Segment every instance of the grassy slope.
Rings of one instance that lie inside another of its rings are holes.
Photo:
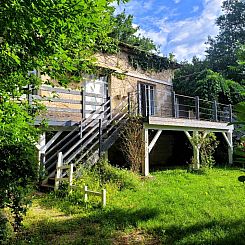
[[[215,169],[204,175],[199,175],[188,173],[184,170],[172,170],[154,173],[153,178],[141,182],[136,190],[124,190],[111,197],[106,210],[88,208],[45,196],[37,197],[24,222],[25,227],[23,235],[16,244],[142,244],[245,244],[245,185],[237,181],[238,176],[245,174],[238,170]]]

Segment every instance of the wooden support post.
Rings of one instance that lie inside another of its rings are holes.
[[[102,192],[102,206],[105,207],[106,205],[106,189],[103,189]]]
[[[233,143],[232,134],[232,130],[231,130],[227,132],[227,134],[224,132],[222,133],[228,145],[228,160],[230,165],[234,164],[233,163]]]
[[[147,127],[146,129],[145,127],[143,135],[145,147],[145,157],[144,162],[142,167],[143,173],[144,176],[148,176],[149,174],[149,135]]]
[[[88,200],[88,195],[87,190],[88,192],[88,186],[84,186],[84,202],[87,202]]]
[[[195,143],[193,144],[194,156],[193,154],[194,158],[194,169],[196,170],[200,169],[200,149],[201,145],[199,144],[195,144]],[[199,135],[198,131],[193,131],[193,136],[195,139],[196,140],[198,139]]]
[[[217,107],[217,101],[214,101],[213,104],[213,119],[216,123],[218,120],[218,115],[217,110],[218,112]]]
[[[102,119],[99,119],[99,157],[103,156],[102,155]]]
[[[72,192],[73,180],[74,165],[75,164],[70,164],[69,175],[69,184],[68,188],[69,188],[68,192],[71,193]]]
[[[196,96],[195,99],[195,105],[196,119],[199,120],[200,120],[200,105],[199,96]]]
[[[56,171],[55,184],[54,190],[58,190],[60,181],[61,175],[62,172],[60,168],[63,164],[63,156],[62,152],[59,152],[58,155],[58,159],[56,167]]]

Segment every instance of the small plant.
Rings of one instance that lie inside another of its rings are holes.
[[[214,166],[215,162],[214,156],[215,150],[218,147],[219,141],[217,141],[217,139],[214,133],[209,133],[203,140],[202,145],[200,151],[201,163],[202,167],[206,167],[211,168]]]
[[[121,132],[122,145],[122,149],[125,156],[130,166],[130,169],[134,172],[140,172],[142,163],[144,159],[144,148],[143,131],[143,127],[142,118],[140,117],[135,116],[130,118],[129,119],[127,123],[123,128]]]

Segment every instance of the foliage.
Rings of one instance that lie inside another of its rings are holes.
[[[153,173],[154,178],[142,181],[139,188],[131,189],[125,189],[112,195],[108,200],[108,206],[104,209],[85,209],[83,205],[74,205],[74,202],[68,202],[63,198],[55,198],[48,194],[36,197],[32,206],[24,220],[24,230],[22,234],[13,244],[86,244],[186,244],[244,244],[245,214],[244,199],[245,191],[243,184],[236,179],[244,173],[236,169],[219,169],[215,168],[210,171],[206,171],[206,175],[196,175],[188,173],[184,170],[170,170]]]
[[[96,191],[101,191],[104,187],[107,191],[107,199],[110,199],[112,195],[115,195],[119,190],[130,189],[135,189],[139,184],[139,177],[132,172],[125,169],[121,169],[113,166],[108,163],[108,161],[101,159],[96,165],[90,166],[84,165],[80,165],[76,172],[75,183],[76,188],[69,197],[68,199],[76,202],[83,203],[83,196],[81,191],[85,185],[91,190]],[[90,203],[95,206],[98,204],[98,197],[90,197]]]
[[[149,38],[144,37],[140,35],[137,35],[137,31],[139,30],[139,27],[134,27],[133,24],[133,16],[131,15],[126,15],[125,11],[122,12],[115,17],[114,16],[113,30],[110,36],[114,38],[120,42],[120,43],[124,43],[137,47],[142,50],[151,52],[155,51],[155,52],[159,51],[159,47],[156,46],[153,41]]]
[[[241,76],[237,73],[227,68],[236,64],[236,51],[240,44],[245,44],[245,2],[242,0],[225,0],[222,7],[223,13],[220,17],[215,21],[219,28],[219,34],[214,38],[209,38],[208,45],[209,43],[209,47],[207,50],[207,59],[209,63],[211,69],[222,74],[229,79],[232,79],[236,81],[241,81]]]
[[[218,18],[216,22],[220,29],[219,34],[214,38],[209,38],[208,42],[209,46],[206,51],[207,55],[203,61],[193,57],[192,63],[184,62],[183,61],[182,66],[176,74],[174,81],[174,86],[177,92],[192,96],[197,95],[210,99],[218,98],[220,102],[236,104],[244,100],[244,77],[243,70],[240,65],[237,64],[237,59],[240,59],[242,55],[240,45],[245,43],[245,2],[241,0],[230,1],[232,0],[227,0],[223,2],[223,14]]]
[[[213,154],[214,156],[215,151],[218,146],[219,142],[218,142],[216,137],[214,133],[209,133],[203,140],[202,145],[200,150],[201,166],[205,168],[205,167],[210,168],[212,168],[215,164],[215,160]]]
[[[16,232],[19,228],[22,220],[22,216],[26,211],[26,207],[28,203],[28,199],[26,197],[30,190],[30,186],[37,181],[37,170],[38,166],[36,157],[37,153],[35,149],[34,142],[36,141],[37,131],[32,125],[32,118],[28,113],[28,106],[24,104],[19,105],[12,101],[5,101],[0,104],[0,149],[1,153],[0,164],[0,209],[3,213],[3,208],[8,207],[11,209],[13,220],[12,224]]]
[[[120,135],[122,142],[122,146],[121,148],[127,160],[131,170],[134,172],[140,172],[143,160],[144,160],[144,146],[143,133],[143,129],[142,118],[135,116],[137,117],[133,117],[129,118],[127,122],[123,127],[121,131]]]
[[[52,78],[56,79],[65,86],[68,82],[80,80],[80,71],[87,72],[91,71],[91,67],[94,63],[92,56],[96,51],[104,51],[115,50],[115,43],[109,35],[111,31],[111,17],[115,8],[111,5],[114,0],[65,0],[59,1],[3,0],[0,6],[0,102],[0,149],[1,153],[0,166],[0,210],[7,206],[11,209],[14,219],[13,226],[15,230],[19,228],[23,215],[26,211],[27,203],[26,197],[37,178],[37,156],[34,144],[37,140],[38,130],[32,125],[38,108],[33,108],[25,102],[24,94],[29,93],[26,88],[31,86],[35,88],[41,83],[37,75],[48,74]]]
[[[208,69],[208,64],[206,61],[202,61],[197,58],[193,58],[192,63],[184,62],[181,67],[176,73],[176,77],[173,82],[174,84],[174,88],[177,93],[184,94],[192,96],[199,96],[204,99],[212,101],[215,100],[219,101],[219,102],[228,104],[230,103],[235,104],[243,100],[244,96],[245,88],[237,82],[230,80],[226,79],[225,77],[218,73]]]
[[[241,102],[240,104],[236,105],[235,110],[237,114],[237,122],[234,124],[238,125],[238,130],[241,132],[242,136],[236,146],[234,151],[235,159],[234,159],[236,163],[241,164],[242,164],[244,168],[245,164],[245,102]]]

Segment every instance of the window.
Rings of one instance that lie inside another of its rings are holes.
[[[151,116],[155,114],[155,86],[148,84],[140,83],[139,86],[139,106],[140,112],[143,116],[148,117],[146,116]]]

